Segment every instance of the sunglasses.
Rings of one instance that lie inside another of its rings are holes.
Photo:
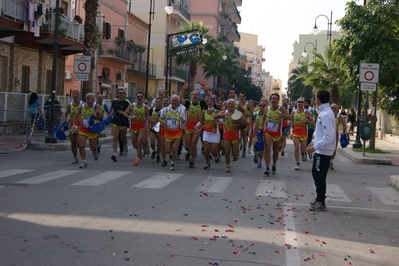
[[[304,101],[297,101],[297,103],[304,103]]]
[[[125,92],[119,92],[119,94],[125,94]]]
[[[137,96],[137,98],[143,98],[143,96]]]

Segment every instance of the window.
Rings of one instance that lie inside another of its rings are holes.
[[[132,102],[136,101],[135,100],[136,92],[136,83],[128,83],[128,85],[127,98]]]
[[[21,92],[24,93],[29,93],[29,86],[30,70],[29,66],[22,66],[22,73],[21,88]]]
[[[125,33],[123,29],[118,28],[118,37],[125,38]]]
[[[105,39],[110,40],[111,38],[111,24],[105,21],[103,21],[103,27],[102,31],[103,39]]]

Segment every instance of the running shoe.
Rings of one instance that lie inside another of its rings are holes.
[[[189,161],[190,157],[190,153],[188,151],[185,155],[185,160],[188,161]]]
[[[101,143],[98,147],[97,145],[97,153],[99,154],[101,150]]]
[[[262,168],[262,163],[260,162],[257,163],[257,168]]]
[[[163,160],[162,164],[160,165],[163,167],[164,167],[168,164],[166,160]]]
[[[253,160],[255,164],[257,164],[259,160],[258,155],[259,154],[255,153],[254,158]]]
[[[92,152],[95,162],[96,161],[99,159],[99,155],[97,151],[93,151],[95,152]]]
[[[70,163],[73,164],[78,164],[79,162],[78,158],[74,158],[72,162]]]
[[[332,160],[330,163],[329,169],[330,167],[330,170],[334,170],[334,166]]]
[[[170,164],[170,170],[175,170],[175,165],[172,161]]]
[[[221,159],[220,160],[220,156],[215,156],[214,159],[215,163],[219,163]]]
[[[284,150],[281,151],[281,156],[284,156],[285,154]]]
[[[195,166],[194,161],[193,160],[189,162],[189,168],[194,168]]]
[[[227,165],[226,168],[226,172],[229,173],[231,172],[231,168],[230,165]]]
[[[161,159],[159,155],[158,156],[157,154],[156,159],[157,162],[161,162]]]
[[[151,155],[151,159],[154,160],[156,155],[156,151],[154,150]]]
[[[211,166],[212,165],[208,164],[202,168],[204,169],[202,170],[210,170]]]
[[[266,169],[264,173],[266,175],[270,175],[270,169],[267,165],[266,168]]]
[[[295,167],[295,170],[300,170],[300,164],[298,162]]]
[[[306,153],[304,154],[302,154],[302,161],[307,161],[307,158]]]
[[[311,211],[315,212],[326,211],[326,205],[319,201],[316,201],[314,205],[310,205],[312,206],[308,209]]]
[[[276,165],[272,165],[272,174],[275,175],[276,175]]]
[[[123,152],[123,156],[127,156],[128,152],[128,145],[124,145]]]
[[[140,164],[140,159],[138,158],[136,158],[134,162],[136,167],[137,166]]]
[[[80,168],[87,168],[88,165],[87,162],[83,162],[79,167]]]
[[[111,156],[111,160],[115,162],[117,161],[117,159],[115,155],[114,154]]]
[[[243,148],[241,157],[244,158],[246,157],[246,149],[244,149]]]

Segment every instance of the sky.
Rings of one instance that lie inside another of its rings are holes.
[[[263,65],[263,69],[270,72],[274,79],[283,79],[283,88],[287,87],[289,64],[292,60],[293,44],[295,41],[299,41],[299,34],[311,34],[313,29],[316,17],[323,14],[329,18],[332,10],[332,22],[333,20],[332,30],[339,30],[339,27],[333,23],[345,15],[345,8],[347,0],[243,0],[243,4],[239,9],[242,20],[239,26],[239,32],[249,33],[258,35],[258,45],[265,47],[265,51],[262,56],[267,60]],[[327,30],[328,19],[321,15],[317,20],[317,25],[319,30]],[[360,5],[364,1],[358,1]]]

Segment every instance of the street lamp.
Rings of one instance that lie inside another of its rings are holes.
[[[57,139],[54,134],[54,122],[55,102],[56,82],[57,74],[57,70],[58,48],[58,29],[59,21],[58,16],[56,20],[55,18],[55,25],[53,44],[53,57],[51,79],[51,93],[50,97],[51,101],[50,106],[50,118],[49,129],[45,138],[45,143],[57,143]],[[59,0],[56,0],[56,1],[55,13],[57,17],[59,13]]]
[[[149,63],[150,59],[150,52],[149,54],[151,39],[151,31],[152,23],[151,23],[154,18],[155,10],[154,12],[155,6],[155,0],[150,0],[149,20],[148,34],[147,43],[147,56],[146,69],[145,88],[145,99],[147,99],[148,95],[148,89],[149,75],[150,67]],[[170,1],[167,2],[169,3],[165,6],[165,10],[166,14],[170,15],[173,11],[173,6],[172,6]]]
[[[311,44],[313,47],[314,52],[317,52],[317,40],[315,40],[315,44],[311,42],[307,42],[304,46],[304,51],[302,52],[302,56],[306,58],[307,58],[307,54],[308,55],[306,50],[306,46],[309,44]],[[315,59],[315,55],[313,55],[313,60]]]
[[[303,56],[302,56],[298,58],[297,66],[299,69],[302,65],[301,60],[300,62],[301,58],[305,59],[305,64],[307,60],[307,58]]]
[[[319,31],[316,22],[318,17],[323,16],[327,18],[327,26],[328,24],[327,31],[327,40],[329,40],[329,46],[331,46],[332,32],[332,14],[333,12],[331,10],[331,14],[329,19],[325,14],[318,15],[315,19],[315,23],[312,34],[317,35]]]

